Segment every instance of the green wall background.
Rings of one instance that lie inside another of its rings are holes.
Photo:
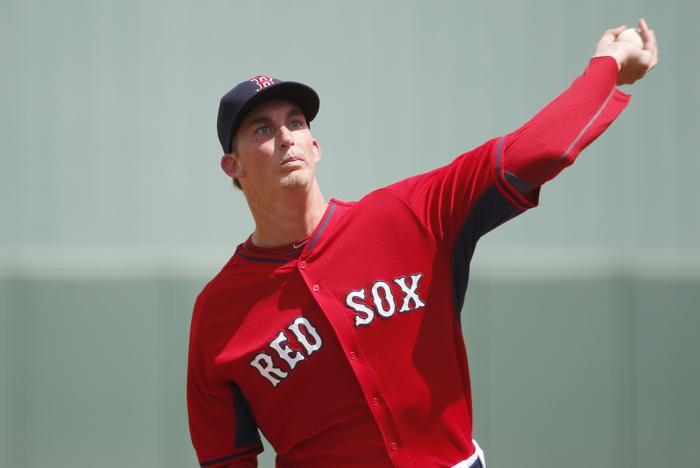
[[[262,72],[311,84],[323,100],[312,131],[322,144],[321,186],[326,196],[352,200],[375,188],[443,164],[465,150],[518,127],[582,72],[603,30],[646,16],[660,43],[660,64],[643,82],[622,89],[634,98],[619,120],[568,169],[543,189],[540,206],[484,237],[476,253],[463,320],[474,387],[476,435],[487,454],[489,467],[700,467],[700,192],[695,187],[700,168],[696,139],[700,126],[700,63],[695,32],[699,1],[446,1],[212,1],[0,0],[0,138],[0,467],[196,467],[187,429],[184,382],[188,327],[194,296],[253,228],[246,204],[220,171],[215,122],[219,98],[237,82]],[[268,447],[259,464],[273,467],[274,452]]]
[[[462,318],[469,353],[474,395],[476,437],[487,454],[489,467],[572,467],[649,468],[661,466],[692,468],[700,465],[700,410],[696,399],[700,391],[697,332],[700,327],[700,271],[693,275],[649,277],[612,266],[574,273],[562,266],[508,274],[504,265],[473,278]],[[180,277],[167,268],[123,276],[37,275],[22,274],[0,280],[3,312],[0,318],[0,467],[197,467],[188,433],[185,400],[187,341],[191,300],[207,278]],[[259,462],[262,467],[274,467],[274,451],[268,445]]]

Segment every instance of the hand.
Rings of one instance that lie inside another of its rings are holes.
[[[618,76],[617,85],[631,84],[644,77],[646,73],[655,67],[658,61],[658,50],[654,31],[648,28],[645,20],[641,18],[638,23],[638,27],[643,44],[641,48],[628,42],[615,42],[617,36],[625,30],[627,26],[622,26],[606,31],[598,43],[593,57],[608,56],[615,58],[618,64]]]

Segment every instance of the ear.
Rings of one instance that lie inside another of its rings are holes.
[[[238,178],[245,175],[245,171],[241,167],[238,155],[234,153],[229,153],[223,155],[221,159],[221,168],[229,177],[234,178]]]
[[[315,157],[314,159],[316,163],[317,163],[321,160],[322,156],[320,145],[317,140],[314,139],[312,143],[314,150]]]

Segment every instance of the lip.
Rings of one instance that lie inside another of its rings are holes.
[[[302,160],[302,158],[294,157],[290,157],[286,158],[281,161],[281,165],[284,165],[298,161],[301,162]]]

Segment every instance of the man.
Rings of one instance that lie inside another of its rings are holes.
[[[469,263],[478,237],[538,203],[539,187],[573,162],[577,155],[612,123],[631,98],[615,87],[641,79],[658,62],[654,32],[640,19],[643,47],[615,40],[625,27],[605,32],[585,72],[568,89],[521,128],[463,154],[448,165],[370,193],[357,202],[325,201],[315,176],[322,150],[308,127],[320,107],[316,93],[305,85],[258,76],[235,87],[221,99],[218,129],[223,150],[222,169],[244,193],[255,222],[255,230],[197,298],[192,320],[188,375],[188,406],[192,439],[202,467],[257,466],[257,454],[262,451],[258,428],[276,449],[278,467],[485,467],[483,454],[472,437],[472,404],[466,354],[459,318],[468,279]]]

